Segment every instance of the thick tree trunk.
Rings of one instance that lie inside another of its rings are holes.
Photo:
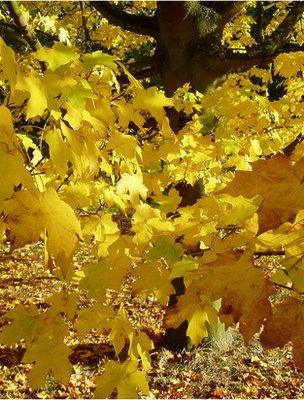
[[[200,37],[197,24],[194,17],[187,13],[185,2],[180,2],[158,1],[158,18],[160,35],[158,45],[158,50],[161,62],[160,66],[162,81],[165,91],[168,96],[173,95],[176,89],[185,83],[190,81],[192,88],[203,91],[214,81],[215,77],[210,71],[202,71],[202,63],[198,66],[195,59],[195,48]],[[188,340],[186,333],[189,322],[185,321],[176,329],[171,328],[166,330],[163,343],[166,348],[175,351],[179,351],[187,346]],[[178,301],[178,296],[184,294],[185,288],[182,278],[177,278],[172,281],[175,290],[175,294],[170,296],[169,307],[174,306]],[[188,186],[180,184],[179,192],[182,197],[182,206],[190,205],[194,203],[192,198],[188,198],[192,193]],[[174,131],[179,131],[179,117],[177,112],[169,112],[170,124]]]
[[[204,92],[208,86],[212,84],[222,73],[218,70],[218,65],[221,61],[210,57],[210,48],[215,39],[215,35],[209,32],[204,38],[202,33],[196,16],[190,13],[186,6],[186,2],[178,2],[160,1],[158,4],[158,10],[159,36],[158,49],[161,61],[161,75],[163,84],[167,95],[172,95],[176,89],[189,81],[194,90],[198,90]]]
[[[184,2],[165,2],[158,2],[158,17],[160,33],[159,49],[161,62],[161,75],[165,90],[168,95],[173,94],[177,87],[185,83],[190,81],[190,63],[189,45],[196,40],[197,33],[195,28],[195,24],[191,23],[191,18],[186,17],[186,10]]]
[[[167,349],[175,351],[179,351],[187,347],[188,342],[188,338],[186,333],[188,326],[188,321],[183,321],[176,329],[172,328],[167,329],[164,336],[163,344]],[[200,191],[198,185],[192,186],[186,183],[182,182],[175,186],[179,193],[182,198],[180,205],[183,207],[193,205],[200,197]],[[170,296],[168,307],[173,307],[178,301],[178,296],[185,294],[185,287],[183,277],[179,277],[172,280],[171,282],[176,292]]]

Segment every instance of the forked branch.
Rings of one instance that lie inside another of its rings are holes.
[[[111,4],[107,1],[95,1],[91,3],[94,8],[98,11],[112,24],[118,25],[124,29],[128,30],[135,33],[140,34],[151,36],[155,38],[158,37],[158,32],[159,34],[157,19],[155,16],[150,17],[148,16],[137,15],[133,15],[118,9],[117,7]]]

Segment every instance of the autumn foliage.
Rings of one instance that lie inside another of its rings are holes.
[[[112,306],[108,293],[119,293],[127,281],[134,296],[153,299],[166,309],[165,328],[177,328],[183,321],[188,320],[187,335],[193,345],[199,344],[208,334],[207,325],[216,331],[219,320],[228,327],[237,324],[247,344],[257,332],[265,348],[272,348],[292,342],[295,364],[304,369],[304,266],[303,262],[304,210],[304,164],[302,135],[304,113],[303,104],[303,52],[278,54],[270,67],[253,67],[244,72],[230,74],[222,83],[203,94],[195,91],[186,82],[171,98],[149,80],[137,80],[122,62],[128,49],[149,43],[152,39],[121,31],[104,21],[99,25],[100,16],[90,16],[89,7],[84,10],[87,21],[96,24],[95,38],[103,38],[103,50],[88,48],[88,42],[77,40],[77,31],[81,23],[81,13],[69,9],[70,3],[57,5],[37,3],[37,8],[49,7],[49,16],[39,14],[32,5],[22,4],[20,9],[32,26],[56,37],[55,43],[43,43],[30,51],[22,51],[3,36],[0,40],[1,71],[0,148],[0,239],[10,243],[11,250],[42,240],[45,246],[45,264],[62,282],[60,290],[47,299],[49,307],[42,311],[33,304],[30,308],[21,304],[4,315],[8,322],[2,329],[0,341],[11,346],[23,338],[26,346],[23,362],[34,363],[28,375],[33,389],[42,386],[49,375],[67,385],[72,371],[67,340],[72,331],[82,338],[93,329],[105,334],[115,350],[118,360],[107,362],[101,375],[96,378],[96,398],[110,397],[115,389],[119,397],[135,398],[139,394],[150,394],[146,376],[151,367],[150,353],[154,343],[145,332],[128,318],[122,301],[119,307]],[[98,261],[75,269],[73,257],[83,243],[90,244]],[[254,262],[260,254],[281,254],[285,256],[277,270],[258,267]],[[178,185],[182,182],[197,188],[199,198],[193,205],[184,205]],[[182,276],[186,289],[174,307],[167,307],[170,295],[175,293],[171,281]],[[232,24],[224,32],[228,43],[247,44],[250,37],[244,30],[235,40]],[[170,109],[183,114],[185,122],[177,132],[170,119]],[[275,99],[269,95],[271,84],[279,78],[285,92]],[[280,286],[288,291],[282,302],[270,301]],[[79,308],[78,295],[85,292],[91,300],[89,307]],[[237,30],[239,19],[251,25],[245,14],[239,14],[235,23]],[[126,361],[118,361],[123,348],[127,353]],[[63,17],[55,20],[56,7],[61,9]],[[220,308],[214,305],[221,298]]]

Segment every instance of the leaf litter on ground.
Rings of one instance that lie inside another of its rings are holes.
[[[148,375],[150,390],[149,398],[304,398],[304,376],[293,364],[291,346],[264,352],[256,334],[246,347],[236,328],[230,328],[226,331],[219,332],[198,346],[186,349],[179,353],[174,353],[161,347],[163,310],[153,299],[133,298],[127,284],[124,290],[112,300],[114,305],[123,301],[129,317],[135,325],[140,326],[154,341],[156,345],[151,354],[153,368]],[[74,350],[72,361],[73,371],[69,384],[65,386],[49,377],[41,389],[33,391],[28,384],[27,375],[31,368],[30,364],[24,364],[20,361],[25,350],[22,341],[11,347],[0,345],[0,398],[92,398],[94,394],[94,383],[96,375],[103,371],[103,363],[114,357],[114,353],[104,336],[94,330],[80,342],[72,330],[69,344]],[[53,276],[51,272],[45,269],[43,244],[29,245],[10,254],[7,245],[0,248],[0,292],[1,296],[0,305],[1,327],[5,323],[3,317],[5,313],[19,304],[27,305],[34,304],[42,308],[47,307],[46,300],[53,293],[60,290],[62,283]],[[75,257],[74,262],[76,267],[95,260],[88,247],[83,247]],[[270,258],[259,260],[261,268],[264,263],[279,262]],[[80,295],[80,306],[89,302],[85,295]]]

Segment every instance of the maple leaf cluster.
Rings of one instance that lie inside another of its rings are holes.
[[[220,320],[228,327],[237,324],[246,342],[262,330],[261,342],[271,348],[292,342],[296,366],[304,369],[304,309],[302,296],[304,291],[303,236],[304,191],[303,180],[303,143],[297,139],[303,127],[302,93],[296,86],[303,59],[302,53],[282,54],[274,62],[275,71],[286,80],[286,94],[276,102],[263,95],[271,78],[270,72],[255,67],[245,73],[233,74],[220,86],[207,94],[191,93],[187,84],[169,98],[156,86],[146,88],[127,71],[116,55],[109,55],[100,50],[89,53],[80,52],[61,27],[61,41],[50,47],[42,47],[31,53],[19,55],[0,38],[1,73],[0,84],[5,97],[0,112],[0,239],[10,243],[11,250],[42,240],[45,244],[47,266],[62,280],[64,289],[47,300],[51,304],[45,313],[35,307],[18,306],[5,316],[13,321],[2,329],[0,340],[8,345],[24,338],[27,349],[22,361],[35,363],[30,373],[30,383],[35,388],[40,387],[49,373],[66,384],[73,369],[68,358],[70,350],[66,343],[71,323],[81,339],[93,328],[107,335],[118,356],[127,344],[127,361],[109,361],[97,381],[96,397],[109,397],[116,388],[119,397],[136,398],[138,388],[144,394],[149,395],[146,373],[151,369],[150,353],[154,344],[144,331],[131,322],[122,303],[118,309],[109,304],[107,292],[120,292],[126,281],[130,282],[133,296],[151,297],[165,308],[174,290],[171,280],[182,277],[186,288],[175,306],[166,309],[166,327],[177,328],[184,320],[188,321],[187,335],[195,346],[208,334],[208,325],[215,329]],[[265,271],[254,264],[257,253],[282,252],[285,256],[280,269]],[[73,257],[81,243],[91,243],[98,262],[87,265],[80,271],[75,269]],[[199,182],[199,198],[193,205],[185,205],[177,186],[182,182],[193,186]],[[94,300],[89,308],[77,308],[77,293],[69,293],[65,287],[73,281]],[[172,131],[167,109],[183,111],[188,117],[185,125],[177,132]],[[284,302],[272,304],[269,299],[281,285],[290,291]],[[56,30],[56,23],[50,19],[40,19],[44,30]],[[118,79],[126,73],[130,81],[123,86]],[[258,77],[262,81],[258,88],[251,77]],[[294,143],[293,151],[287,156],[285,149]],[[222,305],[218,308],[214,305],[220,298]]]

